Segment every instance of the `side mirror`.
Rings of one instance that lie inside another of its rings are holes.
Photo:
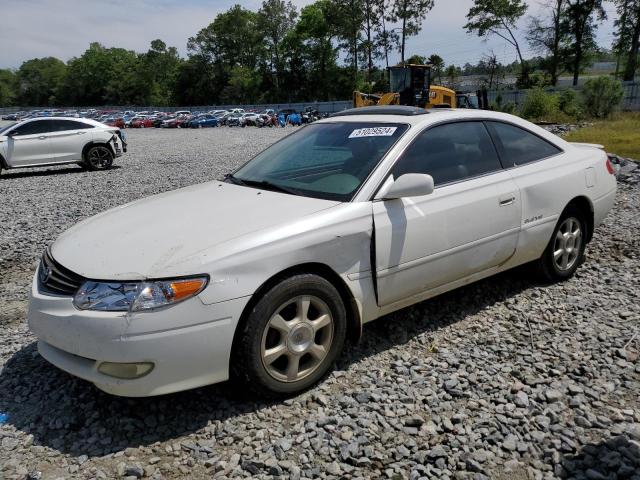
[[[434,190],[434,181],[432,175],[424,174],[411,173],[402,175],[395,181],[386,183],[379,192],[375,199],[391,200],[408,197],[430,195]]]

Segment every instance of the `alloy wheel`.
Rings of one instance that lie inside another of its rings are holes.
[[[328,354],[333,340],[334,321],[330,310],[326,303],[316,296],[305,295],[295,297],[282,304],[269,319],[262,336],[261,349],[261,356],[262,362],[268,374],[276,380],[284,382],[293,382],[301,380],[316,371]]]
[[[111,152],[105,147],[100,146],[98,147],[94,147],[89,153],[88,159],[90,164],[93,168],[105,168],[109,167],[112,161]]]
[[[569,217],[564,220],[560,226],[557,232],[554,240],[553,253],[554,262],[556,267],[559,271],[566,271],[571,269],[578,260],[579,255],[582,243],[582,232],[580,222],[574,217]]]

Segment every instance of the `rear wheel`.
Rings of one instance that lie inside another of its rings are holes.
[[[103,145],[97,145],[91,147],[87,152],[85,156],[85,164],[89,170],[104,170],[110,168],[113,163],[113,154],[107,146]]]
[[[264,294],[257,302],[238,333],[232,354],[231,365],[232,377],[245,388],[262,397],[278,397],[298,393],[320,380],[329,370],[342,350],[346,335],[346,311],[340,295],[330,282],[316,275],[302,274],[284,280]]]
[[[569,207],[563,213],[543,254],[537,262],[537,268],[544,280],[552,282],[561,281],[571,277],[583,261],[587,235],[587,227],[584,213],[579,208]]]

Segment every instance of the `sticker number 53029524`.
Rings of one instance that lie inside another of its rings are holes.
[[[348,138],[372,137],[379,136],[392,136],[398,127],[372,127],[370,128],[364,128],[356,129],[352,131]]]

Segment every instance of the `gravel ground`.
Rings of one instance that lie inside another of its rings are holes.
[[[559,285],[539,285],[524,269],[508,272],[401,311],[366,326],[362,343],[347,350],[326,382],[295,398],[275,403],[246,400],[226,384],[156,398],[130,399],[111,397],[49,365],[39,355],[25,323],[26,293],[35,262],[44,246],[74,222],[105,209],[147,195],[218,177],[291,130],[223,128],[199,131],[151,130],[128,132],[131,150],[110,172],[85,173],[74,167],[3,173],[0,188],[0,478],[247,478],[538,479],[543,478],[640,479],[640,304],[640,235],[640,174],[636,173],[621,183],[615,208],[588,246],[587,260],[574,278]]]

